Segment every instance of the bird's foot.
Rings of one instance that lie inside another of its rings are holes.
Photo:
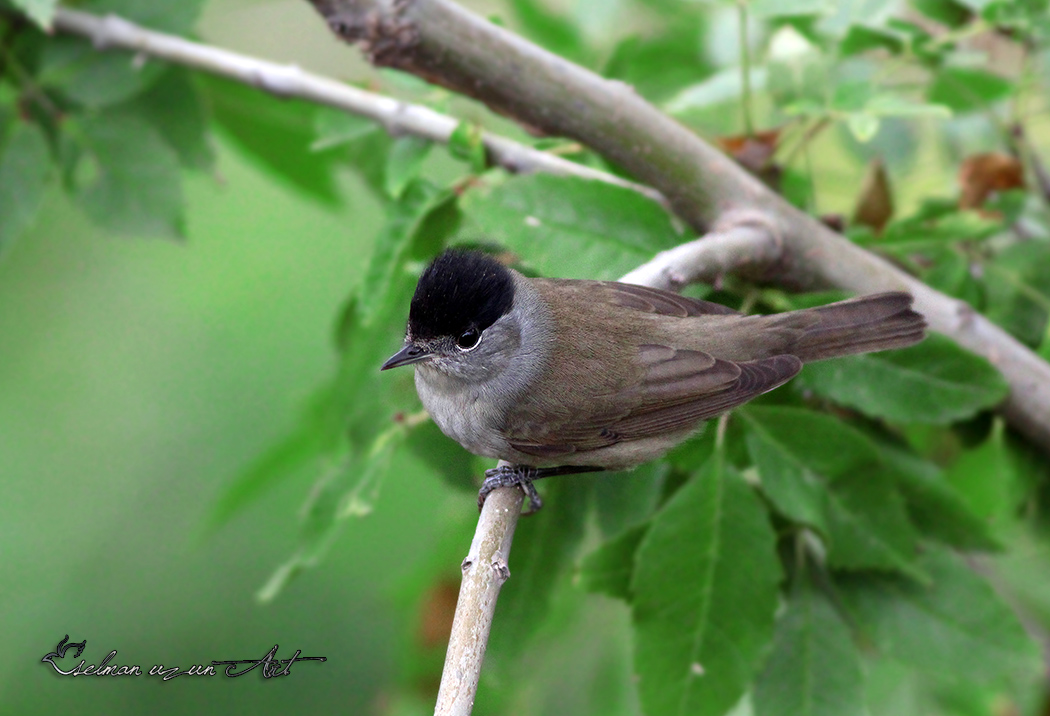
[[[601,471],[605,468],[585,466],[567,466],[539,468],[522,465],[502,465],[485,471],[486,477],[479,491],[478,504],[480,511],[489,493],[498,488],[518,486],[528,499],[528,506],[523,514],[528,515],[540,511],[543,503],[533,483],[537,480],[552,476]]]
[[[534,480],[542,477],[538,468],[520,465],[503,465],[485,471],[486,477],[478,493],[478,506],[480,511],[489,494],[494,490],[503,487],[519,486],[528,500],[528,507],[523,514],[532,514],[542,509],[542,501],[533,484]]]

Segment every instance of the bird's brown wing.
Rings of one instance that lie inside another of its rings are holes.
[[[705,315],[743,315],[736,311],[721,304],[683,296],[671,292],[638,285],[607,281],[588,282],[591,300],[604,302],[613,306],[649,313],[680,317],[691,317]],[[553,280],[559,283],[569,280]]]
[[[794,356],[780,355],[754,361],[740,362],[722,360],[700,351],[680,350],[658,345],[639,346],[638,361],[642,369],[641,380],[617,395],[593,396],[572,396],[573,405],[591,407],[591,412],[566,414],[564,418],[540,424],[514,419],[507,422],[516,426],[515,432],[503,434],[513,448],[523,453],[549,459],[564,455],[598,449],[622,442],[688,431],[696,427],[700,421],[714,417],[784,383],[799,372],[803,363]]]

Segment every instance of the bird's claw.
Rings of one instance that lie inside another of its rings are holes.
[[[512,465],[503,465],[496,468],[490,469],[485,472],[486,477],[479,491],[478,498],[478,506],[480,511],[489,494],[498,488],[516,486],[520,488],[528,500],[528,508],[522,513],[526,515],[537,513],[542,507],[542,501],[532,481],[539,477],[537,470],[528,466]]]

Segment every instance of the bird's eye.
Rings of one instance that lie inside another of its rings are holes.
[[[466,351],[470,350],[477,346],[480,341],[481,333],[477,328],[471,327],[464,331],[456,340],[457,345],[461,350]]]

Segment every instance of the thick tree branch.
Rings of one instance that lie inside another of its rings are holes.
[[[1012,390],[1002,409],[1008,420],[1041,447],[1050,450],[1050,365],[962,301],[943,295],[877,256],[862,249],[783,200],[719,152],[635,94],[629,86],[606,79],[554,55],[457,6],[449,0],[310,0],[337,34],[350,42],[360,42],[374,64],[399,68],[485,102],[490,108],[545,132],[578,140],[619,164],[642,181],[663,192],[678,215],[702,233],[735,211],[761,211],[784,244],[778,282],[811,288],[836,287],[861,294],[889,290],[909,291],[931,327],[991,361],[1008,380]]]
[[[57,8],[53,24],[56,30],[87,37],[100,49],[116,48],[128,50],[225,77],[266,91],[283,98],[297,98],[339,109],[374,120],[393,136],[409,134],[440,143],[447,143],[459,120],[424,107],[356,88],[341,82],[304,71],[294,65],[281,65],[143,28],[115,15],[101,16],[65,8]],[[483,132],[482,139],[489,161],[515,173],[537,171],[601,181],[629,188],[666,205],[666,199],[653,189],[493,134]]]

